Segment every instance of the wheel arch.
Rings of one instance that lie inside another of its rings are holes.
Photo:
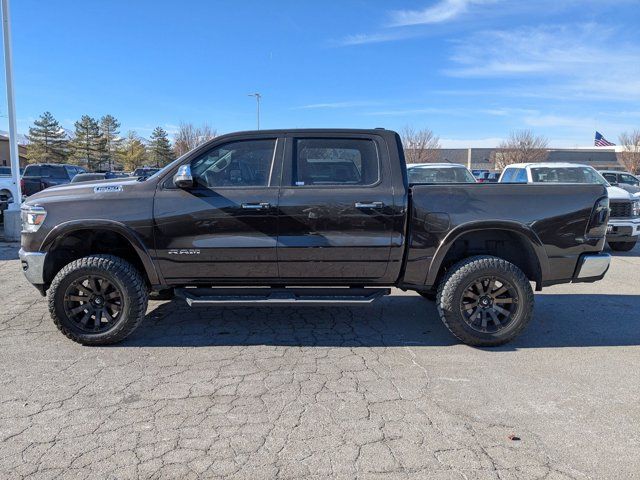
[[[464,257],[456,254],[461,244],[474,239],[495,237],[497,241],[516,241],[524,250],[523,258],[514,257],[512,252],[507,255],[482,249],[468,253],[467,256],[482,254],[489,254],[502,258],[515,264],[524,271],[528,278],[536,283],[537,290],[541,288],[543,279],[548,277],[549,267],[546,251],[543,244],[537,235],[529,226],[514,221],[480,221],[466,223],[451,230],[443,240],[434,255],[425,283],[432,286],[437,284],[449,266]]]
[[[68,260],[71,261],[85,254],[98,253],[110,253],[112,252],[90,251],[92,242],[96,240],[100,241],[100,234],[111,239],[118,239],[115,247],[121,249],[121,256],[135,265],[141,272],[150,285],[157,285],[162,283],[148,250],[136,232],[122,223],[109,220],[75,220],[57,225],[47,235],[42,243],[40,251],[47,253],[47,264],[45,264],[45,281],[49,284],[61,267],[60,263]],[[89,239],[87,250],[81,249],[77,251],[82,254],[68,255],[61,259],[55,254],[71,237],[76,238]]]
[[[5,187],[1,187],[0,190],[0,195],[5,195],[9,201],[13,201],[13,192],[9,189]]]

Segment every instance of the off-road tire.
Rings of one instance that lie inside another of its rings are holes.
[[[121,258],[110,255],[92,255],[75,260],[68,264],[60,270],[53,280],[48,293],[49,308],[52,319],[59,330],[71,340],[84,345],[106,345],[116,343],[127,337],[137,328],[144,318],[148,302],[148,292],[146,284],[141,274],[133,265]],[[79,329],[73,321],[68,318],[64,308],[64,299],[65,291],[69,284],[78,278],[91,273],[98,274],[106,277],[120,288],[123,294],[123,312],[113,326],[104,332],[96,333],[88,333]]]
[[[501,258],[490,256],[473,256],[458,262],[449,269],[439,285],[437,296],[437,308],[442,321],[454,336],[467,345],[482,347],[502,345],[512,340],[524,330],[532,318],[534,302],[534,297],[530,282],[521,270],[513,264]],[[497,275],[503,277],[511,283],[517,292],[519,306],[512,320],[501,330],[494,332],[478,332],[469,326],[463,316],[460,306],[465,288],[474,278],[485,278]]]
[[[625,252],[630,251],[635,247],[636,243],[636,241],[626,241],[624,242],[611,242],[609,243],[609,247],[614,251],[621,251]]]

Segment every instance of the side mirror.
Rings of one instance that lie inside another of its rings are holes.
[[[191,171],[190,164],[180,166],[177,172],[173,178],[174,185],[179,188],[184,189],[192,188],[194,186],[194,182],[193,177]]]

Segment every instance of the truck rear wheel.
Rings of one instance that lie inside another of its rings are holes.
[[[65,266],[54,278],[49,291],[49,309],[53,320],[59,330],[73,341],[86,345],[106,345],[121,341],[136,329],[145,316],[148,300],[148,292],[144,280],[136,268],[126,261],[118,257],[109,255],[92,255],[74,261]]]
[[[521,333],[531,319],[533,310],[533,291],[527,278],[519,268],[503,259],[491,256],[474,256],[461,261],[451,267],[440,284],[438,291],[437,306],[441,319],[454,336],[466,344],[474,346],[497,346],[508,342]]]
[[[609,247],[614,251],[630,251],[635,247],[636,243],[636,241],[625,241],[623,242],[611,242],[609,243]]]

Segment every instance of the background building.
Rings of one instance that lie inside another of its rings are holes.
[[[6,136],[0,135],[0,166],[10,166],[10,157],[9,138]],[[27,165],[26,151],[26,147],[23,145],[18,145],[20,163],[20,167],[23,168]]]
[[[546,161],[551,162],[563,162],[576,163],[590,165],[597,169],[620,170],[624,170],[623,166],[618,160],[615,148],[601,148],[567,149],[547,149],[548,153]],[[500,152],[499,148],[476,148],[466,149],[462,148],[448,149],[444,148],[438,150],[438,162],[444,162],[459,163],[468,166],[469,150],[471,151],[471,169],[478,169],[495,170],[495,166],[492,159],[494,158],[493,152]]]

